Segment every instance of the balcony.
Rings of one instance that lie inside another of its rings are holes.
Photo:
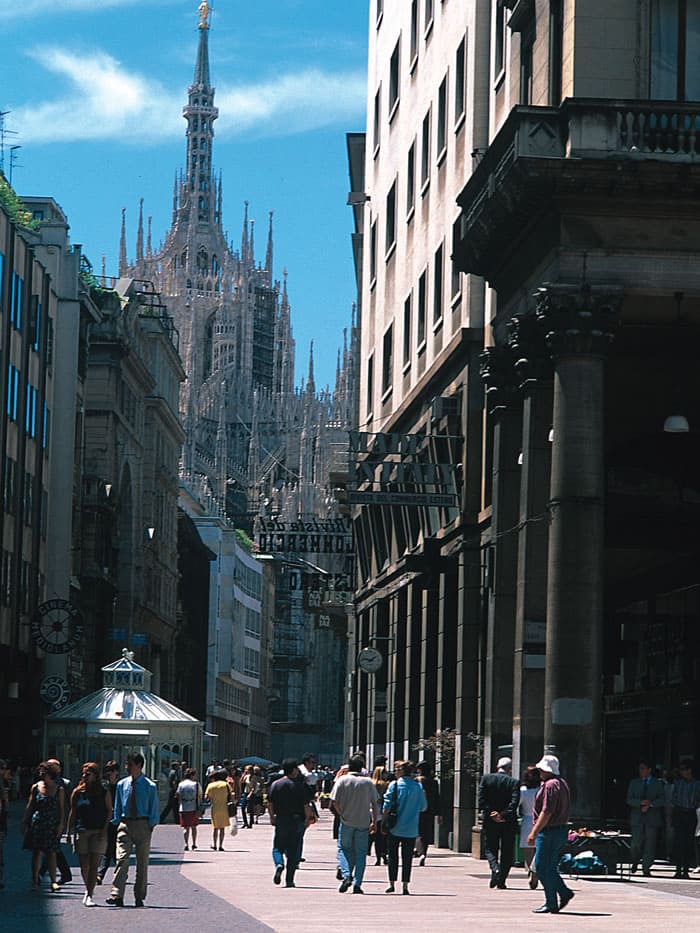
[[[455,256],[462,271],[481,275],[497,287],[501,268],[519,233],[534,227],[534,221],[552,209],[552,202],[597,197],[630,196],[630,203],[643,199],[675,197],[700,181],[700,104],[645,100],[568,99],[558,108],[521,106],[514,108],[489,147],[484,152],[458,199],[462,213],[454,244]]]

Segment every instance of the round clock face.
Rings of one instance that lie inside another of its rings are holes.
[[[38,648],[50,654],[63,654],[72,651],[82,639],[83,631],[82,614],[69,602],[62,599],[53,599],[40,604],[31,620],[31,634]]]
[[[374,673],[380,669],[383,663],[383,658],[380,652],[374,648],[368,647],[362,649],[358,656],[358,666],[365,672],[370,673]]]

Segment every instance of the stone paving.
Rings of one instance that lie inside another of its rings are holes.
[[[239,829],[237,837],[226,836],[224,853],[210,850],[210,824],[200,826],[198,851],[183,852],[181,831],[172,824],[155,829],[146,909],[136,910],[129,887],[124,910],[103,905],[110,892],[108,883],[96,889],[97,908],[83,908],[79,869],[75,866],[73,881],[53,896],[46,887],[39,895],[29,892],[29,854],[21,851],[18,824],[22,809],[14,805],[6,847],[6,888],[0,892],[0,931],[12,933],[67,933],[86,928],[97,933],[121,933],[135,922],[144,931],[167,928],[168,933],[191,932],[202,926],[220,933],[312,933],[342,930],[353,924],[364,933],[380,933],[397,923],[427,930],[437,927],[473,931],[552,928],[625,933],[651,927],[655,933],[700,929],[700,874],[685,882],[673,881],[671,868],[660,864],[651,880],[635,876],[630,882],[606,878],[574,878],[569,882],[576,895],[566,911],[558,915],[533,915],[531,909],[542,904],[542,892],[529,890],[523,870],[514,868],[505,891],[489,889],[487,864],[447,850],[431,849],[425,867],[414,866],[410,897],[384,894],[387,870],[370,859],[363,884],[365,895],[339,894],[331,816],[322,810],[320,822],[307,831],[304,850],[306,860],[298,870],[295,889],[273,886],[272,829],[266,818],[252,830]]]

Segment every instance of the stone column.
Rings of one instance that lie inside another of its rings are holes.
[[[492,552],[486,649],[484,712],[484,769],[490,771],[498,759],[500,746],[512,746],[513,704],[513,679],[517,560],[520,482],[519,457],[522,439],[521,404],[516,388],[514,358],[507,347],[491,347],[482,354],[482,375],[487,386],[487,403],[493,426],[493,455],[491,536]]]
[[[552,365],[544,339],[534,315],[513,318],[509,325],[509,344],[516,358],[515,367],[523,404],[522,461],[520,476],[520,501],[517,568],[513,700],[513,774],[519,776],[524,766],[540,759],[544,743],[543,716],[546,616],[547,561],[551,455],[550,431],[552,424]]]
[[[601,794],[601,770],[602,640],[604,572],[604,362],[616,328],[622,292],[615,288],[550,284],[538,289],[536,314],[554,363],[553,445],[550,496],[551,518],[548,559],[546,668],[545,675],[545,743],[555,747],[572,788],[572,815],[583,821],[600,816]]]

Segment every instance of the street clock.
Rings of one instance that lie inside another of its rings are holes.
[[[370,647],[365,647],[359,653],[357,661],[358,665],[363,672],[368,673],[376,673],[381,667],[383,663],[383,656],[376,648]]]

